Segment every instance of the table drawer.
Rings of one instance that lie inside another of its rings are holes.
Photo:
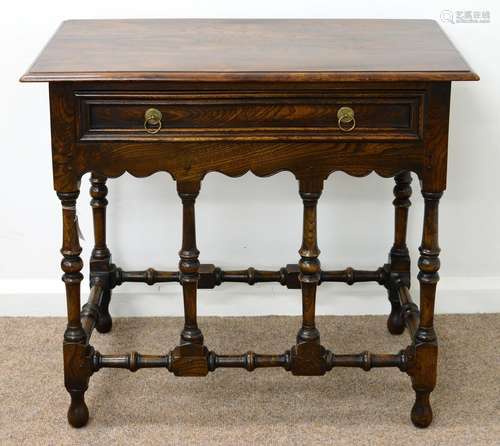
[[[134,141],[183,140],[292,140],[296,139],[321,140],[417,140],[422,138],[423,118],[423,92],[394,91],[368,92],[299,93],[295,94],[270,92],[234,93],[217,92],[204,94],[159,92],[77,92],[79,115],[77,121],[77,132],[80,140],[127,140]],[[348,115],[338,113],[346,110]]]

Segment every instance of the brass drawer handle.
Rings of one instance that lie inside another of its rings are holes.
[[[345,132],[349,132],[353,130],[356,125],[356,121],[354,115],[354,110],[349,107],[341,107],[337,113],[338,121],[338,125],[341,130]]]
[[[159,110],[154,108],[151,108],[145,111],[144,118],[144,127],[147,132],[151,134],[155,134],[159,132],[162,126],[162,114]]]

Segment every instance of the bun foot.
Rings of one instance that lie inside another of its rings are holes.
[[[71,426],[77,428],[83,427],[87,424],[89,417],[89,411],[87,406],[84,400],[84,396],[83,392],[77,391],[79,392],[70,392],[71,396],[71,403],[67,415],[68,421]]]
[[[399,335],[403,333],[405,329],[405,325],[403,320],[402,315],[401,307],[397,308],[393,307],[389,316],[387,320],[387,327],[389,332],[394,335]]]
[[[96,326],[97,331],[102,334],[110,332],[112,328],[112,319],[108,311],[105,313],[101,312],[98,319]]]
[[[419,428],[425,428],[429,426],[432,421],[433,415],[429,400],[430,392],[416,392],[416,399],[411,411],[411,419],[414,425]]]

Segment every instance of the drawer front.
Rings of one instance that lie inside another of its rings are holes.
[[[262,140],[418,140],[422,139],[424,93],[419,91],[388,91],[316,93],[287,93],[265,92],[235,93],[213,92],[204,94],[159,92],[75,92],[78,102],[77,137],[83,141],[110,141],[114,140],[143,141]],[[343,106],[352,109],[354,119],[345,118],[339,122],[339,111]],[[161,112],[149,121],[146,112],[151,109]]]

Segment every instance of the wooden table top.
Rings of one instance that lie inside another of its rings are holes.
[[[478,79],[435,21],[427,20],[364,20],[350,19],[328,20],[266,20],[156,19],[152,20],[65,20],[21,81],[166,81],[170,80],[191,81],[430,81],[473,80]]]

